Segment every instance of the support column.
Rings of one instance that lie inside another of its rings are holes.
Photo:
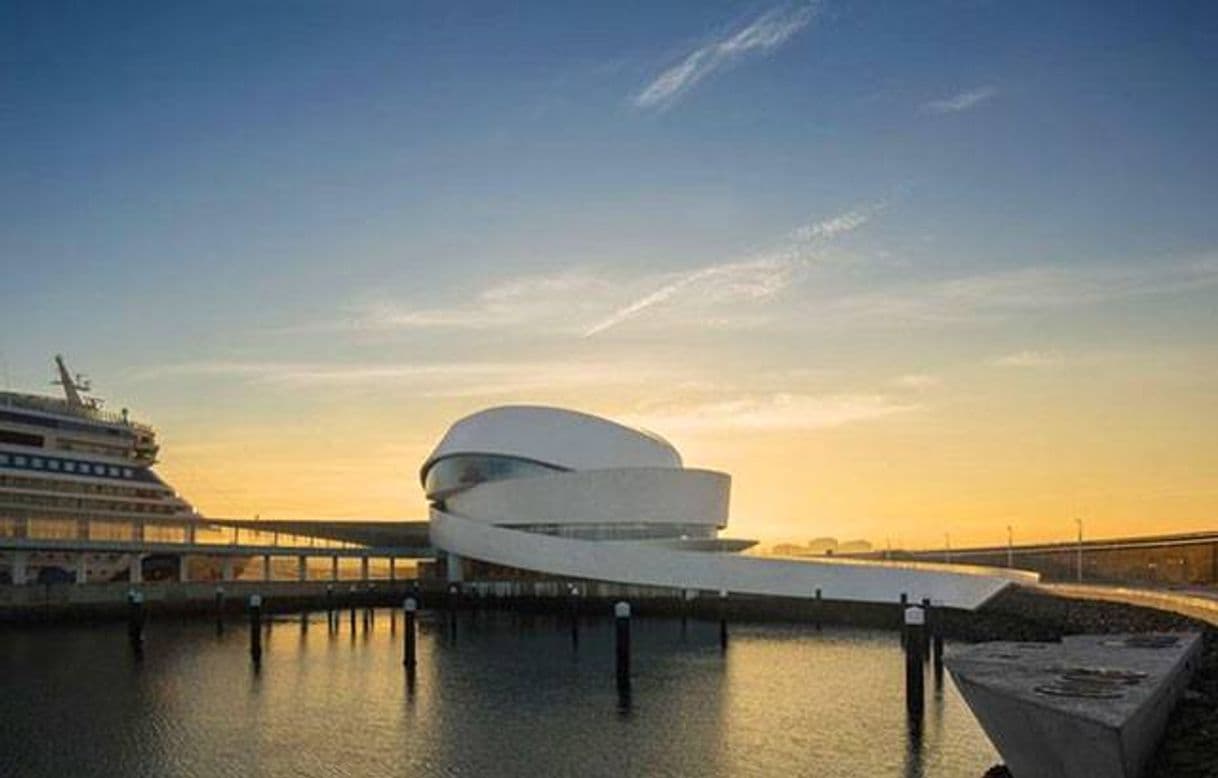
[[[138,542],[142,542],[145,540],[146,532],[146,528],[144,522],[136,522],[133,526],[133,538]]]
[[[186,543],[193,544],[197,543],[197,526],[193,521],[186,526]]]
[[[76,539],[88,541],[89,537],[89,519],[81,519],[77,521],[76,535]]]
[[[131,554],[129,557],[129,579],[130,583],[142,583],[142,557],[138,554]]]
[[[337,554],[331,557],[331,580],[337,581],[339,576],[339,560]]]
[[[396,581],[396,557],[388,557],[389,569],[389,580],[392,582]]]
[[[179,583],[186,583],[190,581],[189,572],[189,556],[182,554],[179,558]]]
[[[307,581],[307,557],[301,555],[298,559],[298,580],[302,582]]]
[[[28,581],[27,575],[28,569],[28,552],[22,551],[16,551],[11,553],[11,577],[14,585],[25,585]]]
[[[75,584],[82,585],[87,583],[87,559],[86,554],[82,553],[77,556],[76,573]]]
[[[446,562],[447,580],[451,582],[459,582],[463,581],[462,558],[458,555],[448,552]]]
[[[360,563],[361,581],[369,581],[369,558],[365,556],[360,558]]]
[[[272,577],[271,556],[268,554],[263,556],[263,581],[271,581]]]
[[[232,581],[234,578],[234,563],[231,556],[224,556],[222,563],[222,579],[225,581]]]

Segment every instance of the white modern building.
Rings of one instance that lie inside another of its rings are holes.
[[[516,570],[544,576],[689,590],[786,597],[813,597],[818,590],[824,599],[869,602],[897,602],[903,593],[913,602],[926,597],[951,607],[973,609],[1014,581],[1035,580],[1035,576],[1020,571],[832,559],[795,561],[739,555],[752,541],[719,538],[729,519],[730,477],[725,473],[684,467],[679,451],[661,437],[587,414],[550,407],[512,406],[484,410],[455,422],[422,466],[421,479],[431,504],[431,543],[446,556],[449,580],[464,580],[477,570]]]

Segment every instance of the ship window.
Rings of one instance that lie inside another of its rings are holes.
[[[24,467],[27,463],[26,457],[18,455],[14,457],[14,463],[15,465]]]
[[[119,469],[116,467],[108,467],[108,475],[111,477],[119,477]]]
[[[133,478],[134,474],[133,470],[129,468],[123,468],[122,474],[124,478]]]
[[[71,461],[64,461],[64,470],[67,472],[75,472],[76,468],[76,463]]]
[[[99,464],[95,464],[93,467],[93,473],[97,475],[105,475],[105,467]]]
[[[31,467],[42,469],[44,465],[44,460],[40,457],[31,457]]]
[[[0,464],[9,464],[10,459],[8,454],[0,453]]]
[[[47,465],[49,469],[57,471],[60,469],[60,461],[52,459],[47,461]]]

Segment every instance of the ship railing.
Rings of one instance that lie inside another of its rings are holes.
[[[150,425],[130,420],[121,414],[95,407],[83,406],[72,406],[64,401],[30,395],[9,395],[0,396],[0,405],[17,408],[60,414],[69,414],[82,418],[106,423],[119,424],[144,432],[154,432]]]

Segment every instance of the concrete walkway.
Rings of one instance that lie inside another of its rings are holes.
[[[1192,588],[1176,590],[1142,588],[1130,586],[1055,583],[1051,584],[1040,583],[1034,587],[1051,594],[1078,599],[1100,600],[1153,608],[1177,613],[1218,626],[1218,591]]]

